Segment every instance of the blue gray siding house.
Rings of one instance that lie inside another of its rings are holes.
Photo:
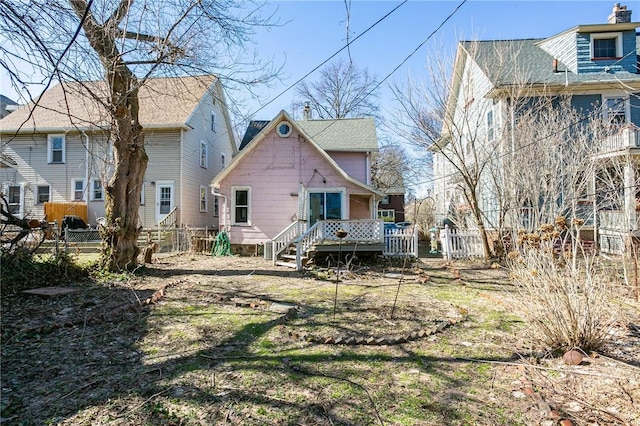
[[[607,22],[598,24],[580,24],[547,38],[533,39],[463,41],[459,43],[447,103],[441,140],[431,148],[434,156],[434,195],[438,217],[449,220],[453,214],[463,226],[474,227],[463,213],[472,209],[467,195],[462,196],[463,179],[459,165],[464,162],[468,171],[478,157],[464,153],[464,140],[482,140],[492,166],[476,165],[480,177],[477,192],[477,204],[482,211],[482,223],[474,225],[486,229],[498,228],[522,229],[522,218],[505,220],[509,215],[495,195],[500,188],[508,185],[508,172],[518,161],[517,142],[504,137],[518,120],[518,114],[508,110],[514,103],[514,92],[518,93],[521,113],[526,112],[541,99],[568,98],[572,109],[587,117],[598,117],[606,130],[593,136],[593,145],[599,147],[590,158],[596,161],[614,163],[620,170],[614,190],[620,193],[621,202],[605,205],[598,205],[597,172],[592,173],[593,183],[581,201],[581,214],[586,215],[586,236],[595,240],[603,251],[619,252],[626,235],[640,236],[639,218],[640,194],[640,76],[639,69],[640,47],[639,22],[633,22],[626,6],[615,4]],[[491,167],[502,167],[502,183],[488,178]],[[455,156],[453,143],[459,143],[461,148]],[[515,211],[527,208],[522,205],[509,207]],[[454,135],[448,129],[458,129],[460,134]],[[567,108],[566,103],[558,102],[557,107]]]

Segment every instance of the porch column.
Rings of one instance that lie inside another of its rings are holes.
[[[636,205],[636,201],[635,197],[636,191],[636,180],[635,171],[633,165],[628,161],[624,168],[624,212],[626,223],[626,230],[634,230],[637,228]]]

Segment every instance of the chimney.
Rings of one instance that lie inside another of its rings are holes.
[[[556,58],[554,58],[552,62],[553,71],[554,73],[558,73],[558,59]]]
[[[311,113],[311,109],[309,103],[310,102],[305,102],[304,108],[303,111],[303,119],[306,120],[310,120],[312,115]]]
[[[612,24],[621,23],[631,23],[631,15],[632,11],[627,9],[626,5],[621,6],[620,3],[615,3],[612,12],[608,18],[608,23]]]

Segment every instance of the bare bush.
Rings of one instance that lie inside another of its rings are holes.
[[[541,248],[526,248],[520,253],[512,253],[509,257],[509,265],[512,280],[516,286],[515,295],[517,310],[529,325],[533,338],[543,343],[553,350],[566,350],[579,348],[585,351],[596,350],[603,346],[619,316],[617,306],[613,303],[614,297],[612,287],[605,273],[597,268],[593,261],[585,256],[580,262],[565,262]]]

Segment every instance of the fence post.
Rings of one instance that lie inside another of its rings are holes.
[[[443,253],[445,256],[446,260],[451,260],[452,256],[451,257],[450,237],[450,233],[449,226],[445,224],[444,233],[444,240]]]

